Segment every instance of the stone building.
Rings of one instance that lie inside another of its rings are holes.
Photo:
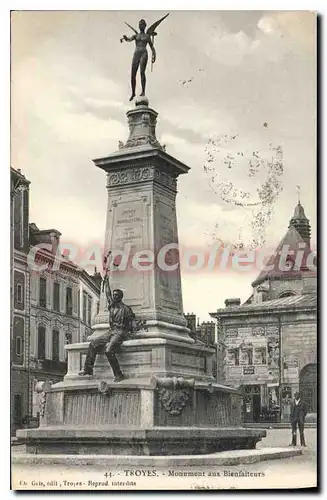
[[[28,376],[29,328],[29,273],[27,263],[27,254],[29,247],[28,215],[29,197],[29,182],[23,174],[18,170],[11,168],[10,206],[11,218],[11,305],[10,325],[11,329],[11,410],[13,428],[21,425],[24,417],[28,412],[29,374]]]
[[[94,275],[89,275],[85,270],[81,270],[79,283],[80,283],[79,299],[80,305],[80,327],[79,342],[85,342],[92,333],[91,326],[95,317],[99,311],[100,297],[101,281],[102,279],[100,273],[95,272]]]
[[[80,270],[76,265],[64,258],[60,259],[59,269],[53,269],[56,255],[56,242],[51,250],[39,249],[35,257],[35,261],[39,269],[30,271],[30,376],[32,387],[32,416],[37,418],[39,397],[35,390],[35,386],[38,381],[51,380],[55,383],[61,381],[67,370],[66,356],[64,348],[65,344],[78,342],[80,329],[79,293],[80,289]],[[47,243],[51,234],[55,234],[59,243],[59,233],[53,230],[45,231],[38,231],[35,225],[31,223],[31,246],[42,243]]]
[[[219,353],[218,362],[219,381],[228,385],[239,386],[243,392],[243,409],[245,421],[276,420],[288,421],[290,410],[290,399],[298,389],[307,405],[311,418],[315,418],[317,407],[317,303],[315,259],[310,247],[310,224],[299,201],[284,237],[258,277],[252,284],[253,293],[242,306],[239,299],[227,299],[225,303],[226,307],[210,314],[218,321],[217,329],[218,341],[225,348]]]
[[[199,337],[206,345],[210,346],[214,346],[216,343],[216,326],[214,321],[205,321],[207,322],[203,322],[199,325],[198,332]]]
[[[196,314],[192,313],[189,313],[185,314],[185,316],[187,323],[187,327],[188,327],[190,331],[190,335],[195,339],[196,335],[197,325],[197,321]]]
[[[185,317],[187,321],[187,325],[190,330],[190,336],[197,342],[210,347],[214,348],[216,351],[216,356],[213,357],[212,362],[212,374],[217,380],[217,358],[219,354],[219,350],[218,345],[216,339],[216,325],[214,321],[210,321],[199,323],[199,318],[197,322],[196,314],[192,313],[187,313]]]
[[[205,322],[205,321],[200,324],[199,321],[194,313],[185,314],[186,322],[187,320],[187,325],[190,330],[190,335],[195,339],[208,346],[214,346],[216,343],[216,326],[214,321],[209,321]]]
[[[67,370],[65,344],[79,342],[91,333],[90,325],[98,310],[101,276],[97,273],[91,276],[68,259],[57,254],[61,233],[54,229],[41,230],[33,223],[29,223],[29,181],[17,170],[11,168],[11,239],[12,243],[11,278],[11,385],[12,433],[23,425],[32,425],[37,422],[39,407],[39,396],[35,390],[36,382],[50,379],[53,383],[61,381]]]

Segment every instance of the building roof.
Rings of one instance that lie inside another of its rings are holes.
[[[294,226],[290,225],[286,233],[275,250],[274,254],[270,256],[267,263],[258,276],[252,283],[252,288],[269,278],[280,276],[295,277],[301,276],[300,271],[303,270],[307,270],[304,264],[306,257],[310,250],[306,243]],[[281,262],[281,253],[284,246],[289,246],[289,254],[291,259],[295,261],[296,253],[300,251],[300,250],[304,252],[302,264],[297,272],[294,270],[284,271],[280,267],[285,263]],[[272,267],[269,271],[265,268]]]
[[[30,184],[30,181],[22,174],[20,169],[16,169],[12,167],[10,167],[11,179],[18,185],[23,184],[27,186]]]
[[[297,230],[304,240],[310,243],[310,239],[311,231],[310,223],[308,219],[305,214],[304,209],[300,202],[300,200],[295,208],[294,213],[294,214],[291,220],[290,221],[290,226],[288,227],[293,226]]]
[[[306,294],[304,295],[294,295],[286,297],[269,300],[260,303],[252,304],[244,304],[240,306],[236,307],[230,307],[219,309],[214,313],[210,313],[210,316],[214,317],[236,313],[243,313],[270,310],[274,311],[282,309],[295,309],[310,308],[314,309],[317,305],[317,294]]]
[[[89,287],[93,288],[94,292],[99,295],[100,295],[101,287],[101,281],[100,281],[98,280],[96,275],[90,275],[85,269],[81,268],[80,269],[80,274],[81,280],[85,282]],[[96,273],[99,274],[101,280],[102,280],[100,273]]]
[[[298,203],[295,208],[293,218],[290,220],[295,219],[302,219],[308,221],[307,217],[305,215],[304,209],[299,200]]]

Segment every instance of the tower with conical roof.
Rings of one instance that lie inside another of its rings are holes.
[[[258,276],[252,283],[254,294],[257,297],[260,287],[264,285],[268,286],[266,295],[266,299],[271,299],[287,293],[292,294],[301,293],[303,288],[303,275],[309,271],[307,267],[307,259],[310,252],[310,245],[311,229],[309,220],[305,214],[304,209],[299,200],[295,208],[286,233],[282,239]],[[288,254],[286,258],[282,255],[286,250]]]
[[[297,231],[310,249],[310,245],[311,229],[309,220],[305,214],[304,209],[299,200],[295,208],[293,217],[290,220],[289,227],[293,226]]]

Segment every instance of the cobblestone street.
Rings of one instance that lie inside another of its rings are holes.
[[[201,478],[193,479],[192,489],[249,489],[272,488],[285,488],[289,489],[315,487],[316,485],[316,429],[305,429],[307,448],[303,448],[303,455],[297,457],[277,460],[270,460],[254,464],[220,467],[214,470],[208,467],[201,467],[205,474],[207,479]],[[180,489],[187,488],[186,483],[190,483],[190,477],[161,477],[167,475],[167,471],[161,471],[157,469],[157,477],[135,477],[135,469],[134,465],[129,471],[108,471],[103,467],[54,465],[50,467],[41,465],[31,466],[14,464],[12,468],[15,485],[19,485],[19,481],[27,482],[33,480],[43,482],[45,488],[40,485],[40,489],[63,489],[67,487],[75,489],[83,489],[79,482],[83,483],[88,489],[92,488],[92,481],[96,483],[106,482],[109,484],[101,488],[101,484],[93,487],[98,489],[141,489],[145,487],[156,489]],[[288,447],[291,435],[291,429],[267,429],[267,437],[256,447],[260,448],[267,447]],[[20,447],[14,447],[13,453],[21,453]],[[115,485],[108,474],[112,473],[112,478],[119,479]],[[209,473],[217,473],[216,477],[208,477]],[[189,467],[190,472],[196,469]],[[248,473],[253,475],[246,477]],[[38,487],[34,483],[33,488]],[[67,482],[71,482],[70,486]]]

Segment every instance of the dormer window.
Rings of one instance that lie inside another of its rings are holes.
[[[293,259],[289,257],[287,257],[286,262],[284,264],[284,270],[287,271],[291,271],[293,269],[294,263]]]
[[[284,298],[296,295],[295,292],[291,291],[287,291],[289,290],[283,292],[277,297],[280,298]]]

